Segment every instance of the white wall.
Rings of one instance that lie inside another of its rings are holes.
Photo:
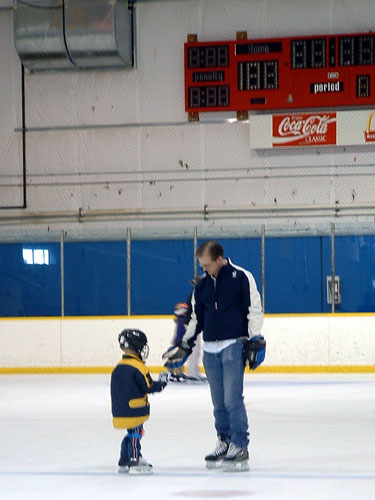
[[[234,39],[236,31],[246,30],[251,38],[367,31],[375,29],[375,2],[370,0],[208,0],[137,2],[138,68],[133,70],[42,73],[27,74],[25,80],[27,128],[45,127],[126,124],[130,126],[110,129],[27,132],[27,210],[2,210],[0,214],[0,231],[11,233],[17,216],[17,230],[27,224],[21,217],[33,213],[57,212],[61,215],[96,210],[159,210],[163,212],[173,209],[225,209],[250,206],[276,210],[286,206],[300,207],[323,204],[330,207],[372,202],[372,152],[359,148],[335,148],[269,152],[251,151],[249,147],[249,125],[241,123],[206,124],[206,120],[221,119],[235,114],[202,113],[200,123],[188,124],[184,106],[183,46],[188,33],[197,33],[199,41]],[[2,140],[0,151],[0,205],[15,204],[21,200],[21,187],[13,186],[15,178],[4,177],[5,173],[21,176],[21,134],[13,129],[21,126],[20,67],[12,39],[12,11],[0,11],[0,88],[0,136]],[[184,224],[185,231],[192,227],[222,229],[231,223],[248,228],[251,222],[293,226],[300,221],[296,211],[289,216],[271,220],[263,218],[222,220],[219,213],[204,220],[202,213],[196,219],[189,217]],[[93,229],[132,227],[142,230],[154,228],[154,223],[139,216],[134,218],[88,224]],[[54,229],[66,228],[72,233],[85,230],[84,223],[47,219],[27,227],[45,234]],[[360,176],[350,169],[351,176],[341,176],[343,165],[363,165]],[[181,228],[181,218],[177,220],[159,221],[158,228]],[[147,126],[148,123],[164,123],[164,126]],[[328,215],[319,222],[327,222],[333,218]],[[358,218],[353,215],[348,221],[354,224]],[[363,216],[361,221],[368,222],[372,217]],[[311,224],[318,221],[310,216]]]
[[[168,347],[173,334],[174,324],[172,317],[165,317],[104,318],[82,319],[72,318],[0,319],[0,373],[7,368],[25,368],[110,367],[116,364],[121,356],[117,338],[120,331],[128,326],[142,329],[149,338],[150,354],[147,363],[149,367],[158,367],[162,366],[161,355]],[[375,314],[363,314],[353,315],[343,314],[331,315],[284,315],[266,316],[263,331],[267,344],[267,355],[263,367],[266,371],[279,366],[281,370],[290,368],[339,367],[353,368],[359,365],[374,371],[375,347]]]

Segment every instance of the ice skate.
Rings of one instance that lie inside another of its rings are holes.
[[[128,473],[129,471],[129,459],[127,458],[120,457],[118,464],[118,472],[121,473]]]
[[[225,471],[245,471],[249,470],[249,465],[248,461],[249,457],[248,450],[245,448],[241,448],[234,444],[235,443],[230,443],[228,451],[222,462],[222,469]]]
[[[170,381],[173,382],[186,382],[186,375],[183,373],[177,374],[173,372],[170,372]]]
[[[139,457],[139,459],[130,459],[129,466],[129,474],[140,475],[152,474],[153,472],[153,468],[151,464],[146,461],[143,457]]]
[[[207,468],[210,469],[221,467],[222,462],[227,453],[229,446],[229,444],[227,440],[221,436],[219,436],[217,442],[215,450],[210,454],[206,455],[205,459]]]

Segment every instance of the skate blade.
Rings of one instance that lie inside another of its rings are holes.
[[[118,472],[121,473],[128,473],[129,471],[129,467],[127,466],[118,466]]]
[[[139,467],[135,466],[131,466],[133,467],[129,467],[129,474],[132,475],[148,475],[153,474],[153,470],[152,466],[146,467],[148,466],[141,466]]]
[[[218,461],[206,461],[206,468],[209,469],[220,469],[222,466],[222,460]]]
[[[226,472],[249,471],[249,464],[247,460],[240,462],[233,462],[225,463],[225,461],[222,465],[222,470]]]

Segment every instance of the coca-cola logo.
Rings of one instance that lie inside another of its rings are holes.
[[[336,124],[337,122],[336,113],[318,113],[314,114],[286,115],[273,115],[273,146],[277,146],[296,145],[305,146],[317,144],[322,145],[336,144]]]

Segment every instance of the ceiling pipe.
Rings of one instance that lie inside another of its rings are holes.
[[[360,204],[348,206],[337,205],[320,205],[264,207],[242,207],[232,208],[210,207],[206,205],[202,208],[160,209],[123,209],[85,210],[37,212],[4,215],[0,216],[0,225],[15,224],[27,224],[61,222],[88,222],[118,220],[169,220],[173,219],[196,220],[240,218],[252,218],[283,217],[314,217],[366,216],[375,217],[375,204]]]

